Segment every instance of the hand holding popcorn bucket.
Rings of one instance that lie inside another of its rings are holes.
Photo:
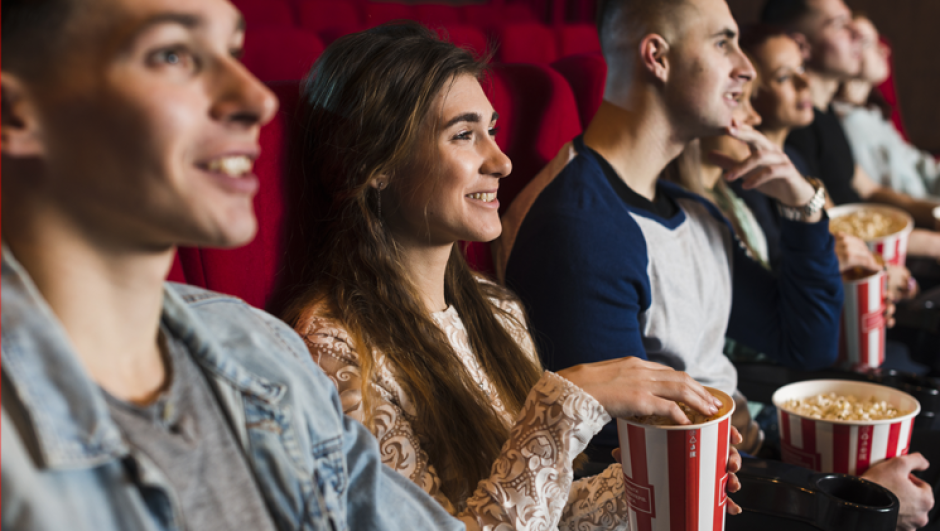
[[[727,500],[726,489],[728,477],[727,469],[732,415],[735,406],[731,397],[715,388],[705,388],[723,404],[717,413],[707,418],[699,414],[690,415],[691,425],[662,425],[663,417],[638,417],[617,420],[625,485],[631,529],[639,531],[720,531],[724,529]]]
[[[797,465],[816,471],[860,475],[873,465],[883,460],[908,453],[914,419],[921,410],[920,404],[914,397],[897,389],[872,383],[843,380],[811,380],[783,386],[774,393],[772,401],[777,408],[780,431],[782,460],[786,463]]]
[[[830,232],[841,232],[855,236],[865,241],[871,251],[880,255],[887,264],[905,266],[909,237],[914,227],[913,218],[903,210],[884,205],[860,204],[846,204],[826,210],[830,218]]]

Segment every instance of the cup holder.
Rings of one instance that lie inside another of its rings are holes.
[[[829,473],[820,474],[804,468],[779,462],[748,458],[744,459],[742,468],[737,475],[742,484],[741,490],[729,496],[747,512],[766,516],[768,521],[775,519],[784,519],[791,522],[789,529],[805,529],[810,528],[826,531],[840,531],[850,529],[854,531],[893,531],[896,525],[900,503],[895,495],[880,485],[854,476]],[[726,522],[731,531],[739,529],[730,517]],[[776,531],[780,527],[766,526],[764,531]]]
[[[888,491],[876,484],[855,477],[840,475],[830,475],[819,478],[815,483],[819,492],[829,495],[837,502],[874,509],[889,508],[893,505],[894,501]]]

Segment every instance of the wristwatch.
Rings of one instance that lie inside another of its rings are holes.
[[[802,206],[797,207],[787,206],[777,201],[777,208],[780,215],[785,219],[796,221],[805,221],[823,208],[826,200],[826,191],[822,182],[815,178],[808,177],[807,180],[815,189],[815,193],[808,203]]]

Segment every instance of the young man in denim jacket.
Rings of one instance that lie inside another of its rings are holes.
[[[302,341],[285,325],[233,298],[183,286],[163,284],[178,244],[233,247],[251,240],[256,228],[251,201],[259,183],[250,168],[258,153],[258,132],[276,111],[277,99],[236,61],[244,37],[242,18],[227,0],[4,0],[2,7],[2,161],[5,176],[2,197],[2,529],[104,531],[205,529],[463,529],[440,506],[404,477],[382,465],[373,436],[360,425],[345,418],[334,387],[313,364]]]

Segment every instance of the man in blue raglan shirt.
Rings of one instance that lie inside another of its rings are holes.
[[[345,417],[334,386],[312,361],[302,340],[286,325],[232,297],[164,282],[178,244],[232,247],[249,241],[257,226],[251,203],[259,181],[251,173],[260,127],[274,116],[276,97],[238,62],[245,22],[228,0],[3,0],[2,5],[2,380],[2,529],[11,531],[360,530],[465,529],[414,483],[382,463],[375,439],[364,426]]]
[[[608,69],[604,101],[584,134],[562,148],[561,153],[517,196],[504,219],[504,231],[497,247],[498,270],[526,304],[545,365],[554,369],[623,356],[639,356],[685,371],[702,383],[734,394],[737,385],[735,369],[722,352],[726,335],[768,354],[788,365],[810,370],[827,367],[835,361],[843,292],[828,222],[823,211],[824,192],[819,183],[804,180],[781,151],[756,132],[733,124],[732,114],[740,100],[743,84],[755,74],[737,42],[738,28],[724,0],[609,0],[600,6],[599,31]],[[693,139],[728,132],[751,145],[752,157],[740,165],[723,162],[728,180],[739,180],[775,199],[782,211],[782,258],[776,277],[748,257],[728,224],[710,203],[658,178],[669,162]],[[613,423],[593,440],[593,457],[602,458],[619,444]]]

